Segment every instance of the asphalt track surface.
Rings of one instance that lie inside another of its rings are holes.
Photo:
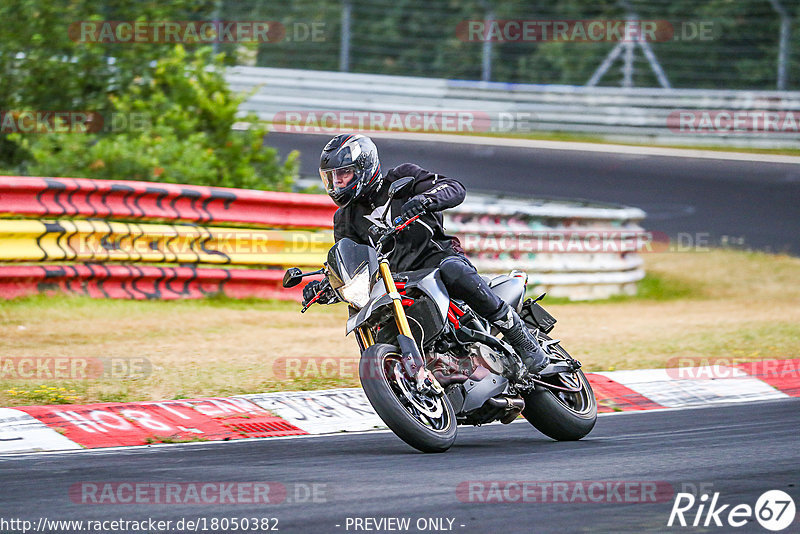
[[[376,140],[384,169],[405,162],[414,162],[429,170],[460,179],[470,190],[502,192],[553,198],[585,199],[640,207],[649,214],[643,225],[648,230],[666,233],[684,248],[712,246],[727,242],[739,247],[800,255],[800,164],[738,161],[511,147],[473,145],[380,138]],[[301,150],[301,174],[316,177],[320,151],[330,135],[270,133],[265,144],[278,148],[283,156],[293,149]]]
[[[769,532],[754,521],[740,528],[668,528],[666,524],[674,501],[671,496],[658,503],[469,503],[457,498],[456,489],[462,481],[657,481],[669,483],[675,492],[703,487],[706,493],[720,492],[719,504],[753,504],[766,490],[783,489],[800,504],[800,448],[798,444],[798,414],[800,398],[780,401],[673,411],[632,412],[600,417],[594,431],[580,442],[553,442],[522,421],[507,426],[461,427],[455,444],[446,454],[426,455],[418,453],[387,432],[207,444],[177,445],[98,451],[1,457],[0,485],[1,518],[22,518],[37,522],[41,516],[50,519],[140,520],[150,518],[176,521],[181,518],[277,517],[280,532],[315,533],[356,532],[346,528],[348,518],[411,517],[411,532],[419,532],[414,523],[421,518],[454,518],[453,531],[466,533],[681,532]],[[288,502],[266,505],[157,505],[149,504],[89,505],[72,503],[67,493],[73,484],[87,481],[166,482],[238,481],[278,481],[293,489],[296,484],[321,484],[316,503]],[[800,513],[785,532],[800,531]],[[691,522],[697,507],[685,516]]]

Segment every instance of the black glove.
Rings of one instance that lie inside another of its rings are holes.
[[[311,299],[315,297],[320,290],[323,282],[318,280],[309,282],[303,289],[303,305],[307,305]],[[329,286],[316,302],[320,304],[332,304],[338,302],[338,298],[335,292],[330,288]]]
[[[433,201],[427,197],[421,196],[417,196],[404,203],[401,209],[401,217],[404,219],[409,219],[412,217],[425,213]]]
[[[321,283],[323,282],[319,280],[315,280],[310,282],[304,287],[303,291],[303,295],[304,305],[308,303],[312,299],[313,299],[320,290]]]

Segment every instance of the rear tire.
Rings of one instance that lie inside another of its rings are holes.
[[[446,396],[436,397],[423,397],[410,388],[411,383],[402,371],[401,356],[398,347],[386,344],[376,344],[369,347],[362,353],[359,369],[360,380],[365,393],[371,404],[380,417],[393,432],[410,446],[427,453],[443,452],[449,449],[455,441],[457,430],[457,423],[454,411]]]
[[[557,386],[573,388],[580,386],[582,390],[578,393],[567,393],[537,385],[537,389],[524,397],[525,405],[522,415],[539,431],[551,438],[560,441],[574,441],[584,437],[594,428],[597,417],[597,402],[590,384],[581,370],[571,373],[562,373],[545,379]],[[569,354],[558,344],[548,346],[551,359],[564,359]],[[540,341],[550,339],[547,335],[539,334]]]

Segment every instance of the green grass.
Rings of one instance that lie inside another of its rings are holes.
[[[768,148],[742,147],[718,145],[692,145],[649,143],[645,141],[629,140],[610,140],[606,137],[593,135],[562,132],[554,132],[536,131],[534,132],[458,132],[453,135],[460,135],[484,137],[526,139],[535,140],[590,143],[599,144],[610,144],[628,146],[641,146],[671,148],[690,150],[702,150],[777,155],[800,156],[800,149],[788,148]]]
[[[643,279],[637,282],[637,291],[635,295],[615,295],[605,299],[587,300],[580,300],[576,301],[565,297],[553,297],[547,296],[540,302],[543,306],[550,305],[575,304],[586,305],[599,305],[611,303],[626,303],[642,301],[660,302],[694,298],[701,294],[704,288],[703,284],[689,282],[679,278],[661,274],[651,273],[646,273]],[[528,294],[534,298],[539,295]]]

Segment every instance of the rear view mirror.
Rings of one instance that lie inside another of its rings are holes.
[[[301,281],[303,277],[302,271],[298,268],[289,268],[286,272],[283,278],[282,284],[284,288],[290,288],[298,285]]]
[[[411,187],[414,181],[414,178],[410,176],[404,177],[397,180],[391,184],[388,192],[389,196],[393,198],[397,195],[407,192]]]
[[[390,201],[397,195],[407,192],[412,186],[414,181],[414,177],[408,176],[409,177],[404,177],[397,180],[390,185],[388,193]],[[389,202],[380,217],[386,227],[386,217],[390,210],[391,202]]]

